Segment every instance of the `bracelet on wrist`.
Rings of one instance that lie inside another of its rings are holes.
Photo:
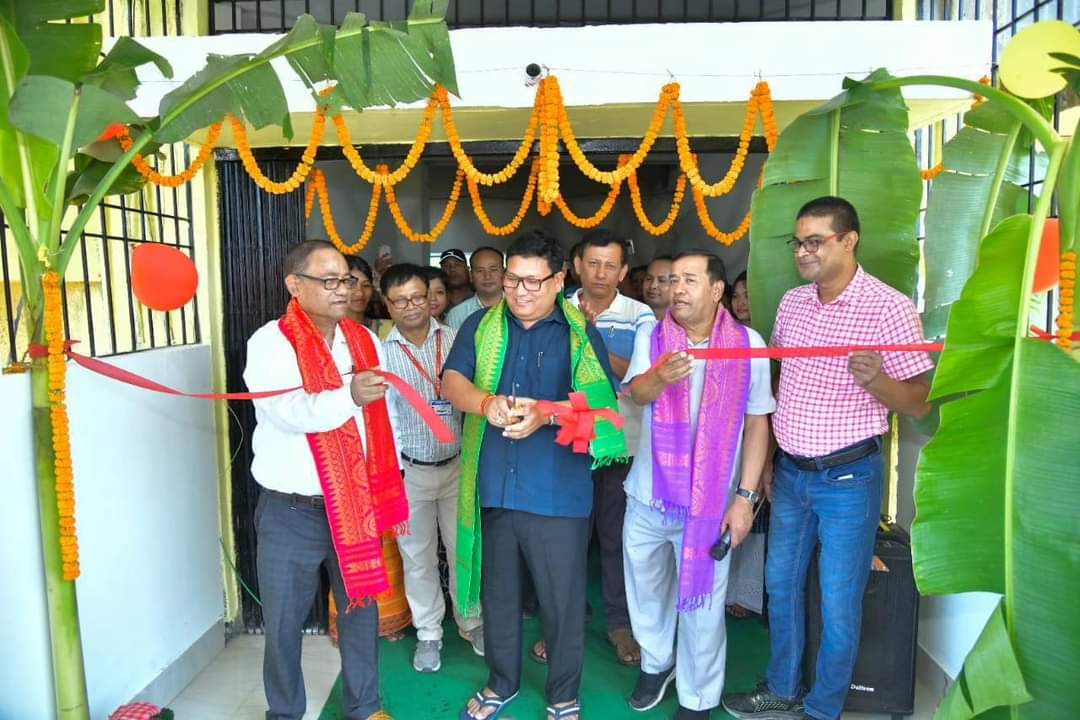
[[[480,415],[486,416],[489,403],[496,399],[496,394],[490,392],[480,401],[479,412]]]

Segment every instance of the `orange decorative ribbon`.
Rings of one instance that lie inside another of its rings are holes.
[[[536,402],[537,409],[543,414],[555,416],[560,429],[556,436],[556,442],[561,445],[572,446],[574,453],[589,453],[589,444],[596,436],[595,423],[600,419],[606,420],[619,429],[624,425],[624,419],[609,408],[594,409],[589,407],[585,393],[573,392],[569,394],[569,406],[557,402],[541,400]]]

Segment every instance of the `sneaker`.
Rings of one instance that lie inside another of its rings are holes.
[[[434,640],[418,640],[414,654],[413,662],[413,666],[416,671],[424,673],[433,673],[438,671],[441,667],[441,654],[442,642]]]
[[[765,720],[802,720],[805,716],[801,700],[786,700],[772,693],[765,682],[760,682],[752,692],[725,695],[722,699],[722,705],[727,712],[736,718],[742,719]]]
[[[674,666],[667,671],[659,673],[652,673],[640,672],[637,683],[629,700],[629,704],[633,710],[644,712],[651,709],[661,702],[668,687],[675,678],[675,670]]]
[[[484,657],[484,645],[483,624],[467,631],[459,629],[459,635],[470,644],[474,653],[479,656]]]

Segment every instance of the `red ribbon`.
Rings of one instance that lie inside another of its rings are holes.
[[[300,386],[284,389],[252,392],[214,393],[189,393],[177,390],[97,359],[74,352],[70,348],[75,341],[66,341],[65,346],[65,355],[79,365],[92,372],[143,389],[174,396],[207,400],[256,400],[278,396],[303,388]],[[385,380],[400,393],[421,417],[440,443],[455,442],[456,436],[429,404],[402,378],[382,370],[369,370]],[[48,353],[47,347],[32,344],[29,349],[30,358],[46,357]]]
[[[916,343],[914,344],[792,347],[736,348],[721,348],[689,349],[685,351],[695,359],[704,360],[716,360],[771,359],[781,359],[815,357],[845,357],[854,352],[866,351],[881,352],[942,352],[944,343]],[[665,353],[653,364],[649,371],[655,370],[667,360],[673,353]]]
[[[580,392],[571,392],[569,396],[570,406],[551,401],[541,400],[536,402],[537,409],[543,414],[555,416],[560,429],[556,436],[556,442],[561,445],[572,446],[573,452],[582,454],[589,452],[589,444],[596,436],[595,424],[600,418],[609,421],[617,428],[621,428],[625,420],[609,408],[594,409],[589,407],[585,394]]]

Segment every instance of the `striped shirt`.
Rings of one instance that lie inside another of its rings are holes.
[[[778,445],[789,454],[805,457],[819,457],[888,431],[888,408],[856,381],[849,371],[846,357],[785,358],[781,366],[777,411],[772,422]],[[914,305],[910,299],[863,270],[860,266],[844,291],[829,304],[821,304],[815,284],[802,285],[786,292],[779,306],[772,337],[773,347],[832,346],[922,343],[923,339],[921,324]],[[881,372],[898,381],[904,381],[929,371],[934,366],[926,353],[887,353],[883,357]]]
[[[609,353],[629,362],[634,353],[635,337],[639,329],[652,327],[657,320],[650,306],[618,293],[609,307],[597,316],[595,324]],[[625,422],[623,429],[628,449],[633,453],[638,446],[638,441],[641,429],[641,408],[627,397],[619,397],[619,411]],[[581,289],[569,298],[574,307],[580,307]]]
[[[439,323],[432,317],[427,338],[421,346],[415,346],[402,335],[395,325],[382,344],[386,360],[386,369],[402,378],[418,392],[429,403],[437,398],[432,380],[440,373],[456,337],[456,330]],[[401,395],[392,391],[389,397],[397,412],[396,428],[399,452],[415,460],[426,462],[435,462],[453,457],[459,453],[462,417],[460,412],[454,411],[452,416],[443,418],[458,438],[452,443],[440,443],[418,414],[412,409]],[[406,351],[412,355],[425,371],[426,379],[410,359]],[[441,345],[441,356],[436,360],[436,346]]]

